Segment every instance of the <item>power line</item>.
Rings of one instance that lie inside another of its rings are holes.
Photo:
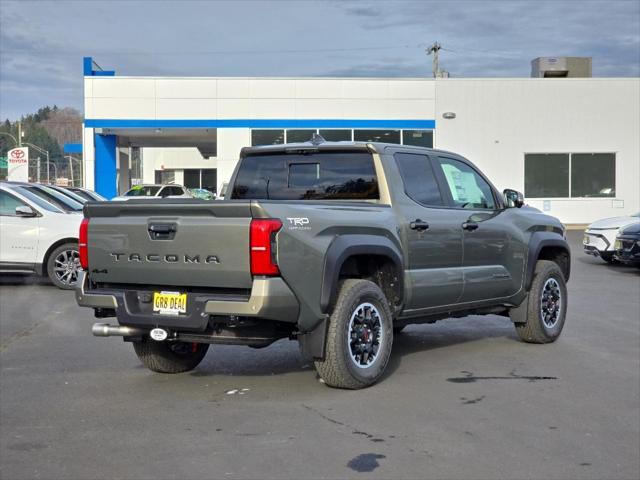
[[[424,47],[424,44],[403,44],[405,45],[364,47],[338,48],[298,49],[246,50],[195,50],[173,51],[117,51],[82,49],[84,50],[61,50],[63,49],[49,50],[13,49],[8,50],[4,49],[0,49],[0,53],[47,55],[86,55],[88,51],[93,55],[145,56],[164,55],[245,55],[284,54],[320,53],[386,50],[416,48]]]

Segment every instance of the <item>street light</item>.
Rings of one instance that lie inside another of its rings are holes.
[[[40,153],[45,154],[47,158],[47,183],[50,183],[49,172],[50,171],[49,164],[50,164],[49,157],[49,151],[44,149],[43,148],[28,142],[21,142],[33,148]],[[39,183],[40,181],[40,164],[38,160],[37,171],[37,179]],[[57,178],[57,169],[55,169],[56,174],[55,172]]]
[[[69,167],[71,178],[71,182],[72,186],[75,186],[74,176],[73,169],[73,164],[72,160],[75,160],[79,162],[81,166],[80,160],[71,156],[72,155],[67,155],[66,157],[69,161]]]
[[[15,143],[17,147],[18,146],[18,142],[16,138],[16,137],[11,134],[7,132],[0,132],[0,135],[5,135],[9,136]]]

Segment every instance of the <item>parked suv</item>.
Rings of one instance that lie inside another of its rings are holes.
[[[136,185],[122,195],[113,198],[112,200],[116,201],[129,200],[133,198],[156,198],[179,197],[191,197],[191,195],[182,185]]]
[[[583,242],[584,252],[589,255],[599,257],[608,263],[613,263],[617,261],[615,257],[616,249],[614,245],[616,237],[626,226],[640,221],[640,211],[632,215],[607,218],[596,221],[589,225],[585,231]]]
[[[80,269],[80,263],[78,249],[78,230],[83,217],[74,213],[68,213],[39,195],[40,191],[21,184],[2,182],[0,186],[0,272],[27,272],[48,276],[57,287],[64,289],[71,289],[75,287]]]
[[[529,343],[555,342],[563,329],[568,302],[566,285],[570,272],[570,253],[560,221],[532,209],[521,209],[524,197],[513,189],[500,193],[471,162],[451,152],[407,146],[350,142],[328,143],[316,138],[311,143],[244,148],[224,200],[212,203],[191,198],[87,204],[80,235],[81,257],[86,272],[76,291],[78,304],[93,308],[97,317],[117,317],[118,325],[99,323],[92,328],[96,336],[120,336],[131,342],[142,363],[155,372],[174,373],[191,370],[202,360],[210,344],[231,344],[262,348],[283,337],[298,340],[303,354],[314,361],[319,374],[328,386],[354,389],[369,386],[381,377],[389,359],[395,334],[410,323],[430,323],[449,317],[491,314],[510,316],[521,339]]]

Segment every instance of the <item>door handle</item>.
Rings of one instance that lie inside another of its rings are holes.
[[[424,231],[428,229],[429,229],[429,224],[426,222],[421,220],[421,219],[417,219],[411,222],[410,223],[410,228],[414,230],[420,231]]]
[[[174,224],[152,224],[148,226],[148,230],[151,240],[173,240],[178,227]]]
[[[479,228],[479,226],[477,223],[473,222],[465,222],[461,225],[464,230],[471,231],[475,230]]]

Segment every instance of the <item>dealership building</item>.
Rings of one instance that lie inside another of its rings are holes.
[[[630,214],[640,210],[640,78],[399,78],[125,77],[99,69],[91,59],[85,57],[83,155],[85,185],[110,198],[138,183],[173,183],[219,191],[232,174],[243,146],[307,141],[315,131],[330,141],[375,141],[424,146],[453,151],[471,159],[500,189],[513,188],[524,192],[527,203],[560,218],[565,223],[581,224],[603,217]]]

